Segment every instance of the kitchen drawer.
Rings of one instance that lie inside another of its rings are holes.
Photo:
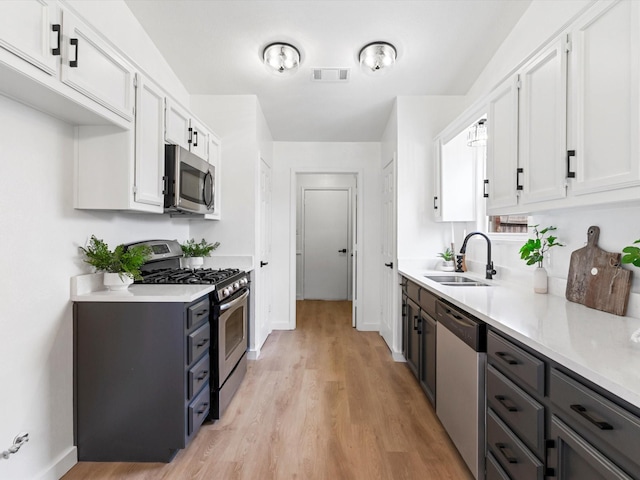
[[[191,403],[188,408],[187,417],[188,415],[187,435],[188,437],[197,431],[208,415],[210,408],[210,398],[211,394],[208,382],[203,389]]]
[[[408,280],[407,283],[407,296],[414,301],[414,302],[419,303],[419,297],[420,287],[416,284]]]
[[[487,403],[494,411],[540,459],[544,457],[544,406],[539,403],[490,365],[487,368]]]
[[[634,415],[601,396],[582,384],[555,369],[551,369],[550,398],[554,405],[558,407],[557,415],[570,425],[578,425],[592,436],[588,440],[599,445],[603,443],[624,455],[635,463],[640,455],[639,441],[640,437],[640,419]]]
[[[199,392],[203,385],[209,381],[210,373],[210,357],[207,353],[203,358],[198,361],[194,366],[189,369],[188,374],[188,400],[191,400],[196,393]]]
[[[210,301],[208,295],[205,299],[187,308],[187,331],[189,331],[200,324],[209,319],[210,307]]]
[[[210,327],[209,323],[206,323],[187,336],[187,365],[189,365],[203,353],[209,349],[210,343]]]
[[[507,473],[504,471],[491,452],[487,452],[486,463],[486,480],[511,480]]]
[[[436,319],[436,303],[437,297],[431,293],[427,290],[421,289],[420,293],[419,304],[421,308],[429,314],[432,318]]]
[[[533,356],[509,341],[499,336],[493,332],[489,332],[487,339],[487,350],[489,363],[493,365],[500,371],[517,383],[523,382],[535,392],[541,396],[544,396],[544,379],[545,365],[543,361]]]
[[[511,478],[519,480],[542,480],[544,477],[544,466],[497,416],[491,409],[488,409],[486,422],[487,447]]]

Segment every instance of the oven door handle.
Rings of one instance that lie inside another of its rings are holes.
[[[230,308],[231,308],[241,302],[248,297],[249,293],[249,289],[245,289],[245,292],[240,296],[232,301],[231,302],[220,305],[220,311],[224,311]]]

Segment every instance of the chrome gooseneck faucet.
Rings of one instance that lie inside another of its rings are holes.
[[[477,235],[484,237],[487,242],[487,256],[486,275],[486,279],[491,280],[496,273],[491,256],[491,242],[487,235],[481,232],[471,232],[465,237],[461,248],[457,257],[456,272],[462,272],[462,260],[463,256],[466,252],[467,243],[470,237]]]

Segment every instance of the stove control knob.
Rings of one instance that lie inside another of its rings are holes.
[[[240,288],[240,284],[239,282],[235,282],[233,285],[233,287],[234,291],[239,289]]]
[[[241,278],[239,282],[241,286],[247,285],[248,283],[248,281],[246,277],[242,277],[244,278]]]
[[[232,292],[230,288],[228,287],[222,290],[223,297],[225,297],[229,296]]]

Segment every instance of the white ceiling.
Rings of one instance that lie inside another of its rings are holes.
[[[420,1],[310,0],[271,1],[263,0],[124,0],[191,94],[253,94],[257,95],[275,141],[379,141],[391,111],[393,100],[397,95],[464,95],[529,5],[531,0],[424,0]],[[397,64],[385,76],[375,77],[361,71],[357,59],[358,52],[367,43],[380,40],[392,43],[398,50]],[[301,51],[300,70],[290,77],[278,77],[267,71],[260,61],[265,45],[276,41],[291,43]],[[319,83],[311,81],[311,68],[339,67],[352,69],[349,83]]]

